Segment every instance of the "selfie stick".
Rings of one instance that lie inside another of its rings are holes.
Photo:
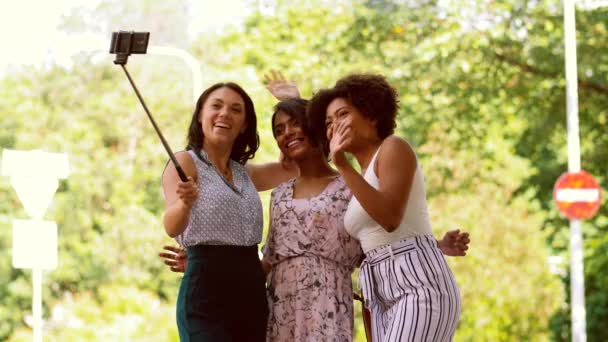
[[[188,178],[175,157],[170,147],[156,123],[136,86],[126,67],[127,59],[131,51],[126,52],[118,52],[115,61],[114,59],[114,64],[120,64],[137,96],[154,128],[164,147],[174,165],[179,176],[182,182],[187,182]],[[117,46],[120,40],[120,36],[117,38],[113,35],[112,46],[110,52],[112,53],[117,50]],[[131,35],[125,35],[129,41],[133,32],[129,32]],[[125,46],[131,46],[130,42]],[[119,35],[124,32],[120,31]]]

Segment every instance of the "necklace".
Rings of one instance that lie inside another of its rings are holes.
[[[208,165],[212,166],[220,176],[222,176],[226,179],[232,181],[232,175],[230,165],[230,160],[228,163],[225,170],[223,170],[216,165],[208,159],[208,155],[206,151],[202,149],[194,152],[196,153],[196,154],[200,160],[201,160]]]
[[[227,179],[231,178],[231,170],[229,166],[224,170],[222,170],[216,167],[225,178]]]
[[[227,168],[226,170],[222,172],[225,176],[228,176],[230,172],[229,168],[228,170]]]

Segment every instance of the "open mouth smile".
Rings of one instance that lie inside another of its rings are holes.
[[[215,128],[230,129],[231,129],[231,126],[227,124],[219,122],[217,123],[215,123],[213,127]]]
[[[304,139],[302,138],[294,138],[286,143],[285,146],[286,148],[290,148],[298,146]]]

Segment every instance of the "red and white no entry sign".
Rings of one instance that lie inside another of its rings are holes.
[[[569,173],[562,174],[557,181],[554,187],[553,196],[556,203],[561,213],[571,219],[588,219],[592,217],[597,213],[600,203],[600,187],[598,182],[588,173],[584,171]]]

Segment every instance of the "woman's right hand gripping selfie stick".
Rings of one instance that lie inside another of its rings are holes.
[[[151,114],[125,66],[127,62],[128,57],[131,53],[138,54],[146,54],[150,32],[120,31],[113,33],[109,52],[117,55],[114,64],[120,65],[124,71],[128,79],[153,126],[176,169],[181,181],[186,182],[188,178],[176,159],[172,151]]]

